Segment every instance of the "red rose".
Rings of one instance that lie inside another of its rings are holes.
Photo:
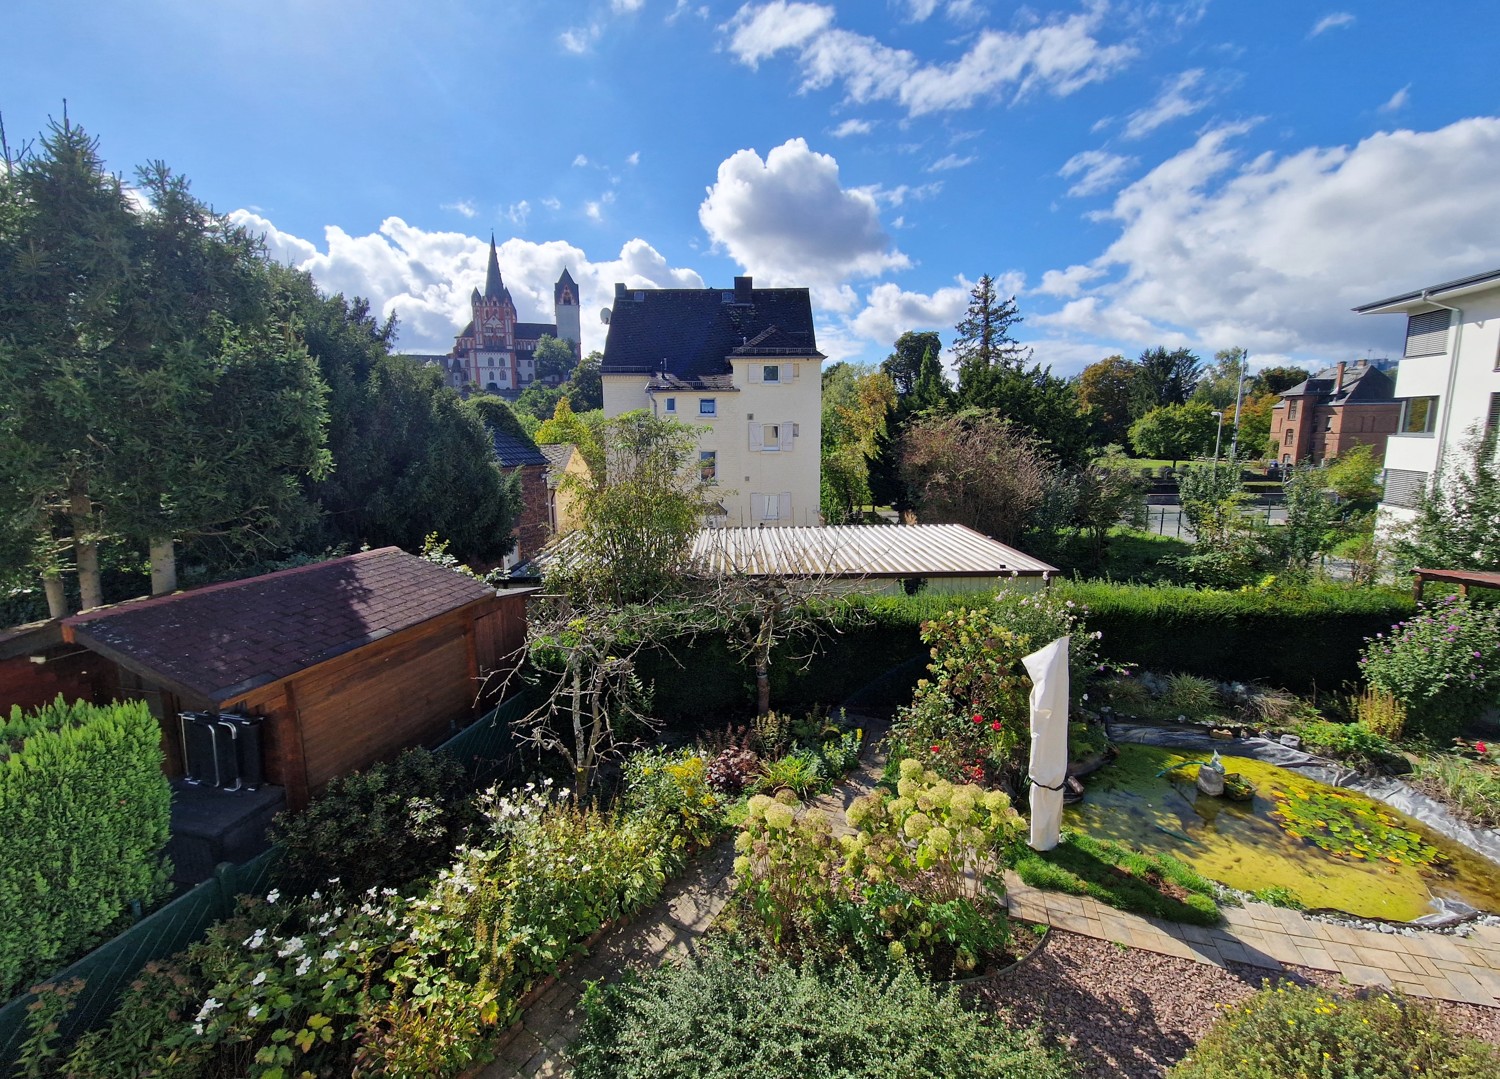
[[[983,721],[982,716],[976,713],[972,718],[972,722],[976,724],[981,724]]]
[[[930,748],[932,753],[938,753],[942,750],[939,744],[933,744]]]
[[[1478,753],[1482,755],[1487,754],[1487,747],[1486,742],[1476,742],[1475,747]]]
[[[1002,724],[998,720],[991,723],[991,728],[996,731],[1002,730]]]

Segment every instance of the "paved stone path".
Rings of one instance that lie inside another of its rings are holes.
[[[1500,926],[1478,926],[1467,938],[1428,932],[1409,936],[1350,928],[1307,917],[1298,912],[1257,903],[1223,909],[1224,924],[1211,928],[1181,925],[1128,914],[1091,899],[1029,888],[1012,872],[1006,872],[1007,902],[1013,917],[1149,951],[1214,965],[1236,962],[1262,967],[1273,973],[1291,965],[1337,972],[1351,984],[1393,987],[1413,995],[1500,1007]],[[564,1051],[580,1029],[579,997],[586,983],[602,979],[628,966],[655,967],[668,957],[686,954],[711,924],[728,899],[733,859],[732,838],[723,839],[697,860],[648,912],[598,943],[588,957],[567,971],[527,1009],[521,1024],[509,1031],[494,1062],[478,1073],[478,1079],[507,1079],[569,1075]],[[884,759],[871,749],[861,770],[810,804],[835,816],[878,781]],[[884,736],[884,724],[870,719],[865,727],[868,746]]]

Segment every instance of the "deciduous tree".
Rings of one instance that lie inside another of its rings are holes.
[[[925,415],[913,421],[903,437],[901,476],[909,498],[925,523],[961,523],[1006,543],[1014,542],[1045,495],[1050,462],[1030,434],[993,411],[968,410],[952,415]]]
[[[1096,445],[1123,444],[1127,441],[1136,391],[1135,384],[1139,369],[1137,364],[1120,355],[1114,355],[1091,364],[1082,371],[1073,384],[1080,410],[1085,415]]]
[[[881,369],[891,380],[898,396],[905,399],[914,391],[926,355],[930,353],[935,357],[940,356],[942,351],[941,339],[937,331],[906,331],[898,338],[890,356],[880,364]]]
[[[1174,468],[1179,460],[1205,452],[1213,443],[1218,422],[1206,403],[1191,402],[1153,408],[1131,426],[1130,437],[1133,448],[1139,456],[1172,460]]]

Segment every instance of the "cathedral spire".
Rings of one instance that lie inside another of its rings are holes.
[[[504,294],[504,288],[498,263],[497,250],[493,232],[492,233],[484,296],[488,298],[499,298]]]

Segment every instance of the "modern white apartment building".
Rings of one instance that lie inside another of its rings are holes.
[[[1430,484],[1434,474],[1460,460],[1464,441],[1471,429],[1494,428],[1500,421],[1500,273],[1500,268],[1408,292],[1353,309],[1360,314],[1402,314],[1407,318],[1406,344],[1396,377],[1396,397],[1402,404],[1400,423],[1385,447],[1386,481],[1380,516],[1387,520],[1410,519],[1418,493]]]

